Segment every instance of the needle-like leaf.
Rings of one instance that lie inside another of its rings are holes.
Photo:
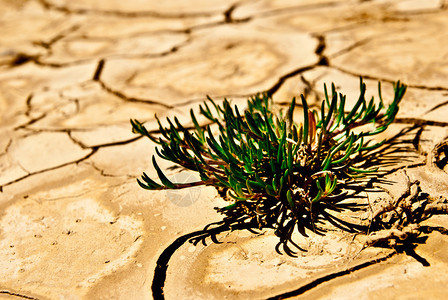
[[[133,132],[147,137],[159,145],[156,149],[156,155],[183,167],[199,173],[201,181],[190,184],[170,182],[153,155],[152,162],[159,178],[160,185],[145,173],[136,182],[144,189],[154,190],[184,188],[201,185],[212,185],[232,203],[217,210],[226,215],[222,222],[230,227],[239,224],[249,224],[258,228],[273,228],[285,252],[294,254],[288,245],[296,245],[291,238],[295,227],[305,236],[305,228],[319,232],[318,225],[324,218],[336,227],[337,222],[328,214],[327,209],[342,210],[349,204],[339,204],[338,201],[347,195],[347,184],[361,177],[377,175],[379,158],[369,159],[369,153],[378,153],[378,148],[384,145],[385,141],[377,142],[372,137],[388,128],[398,112],[399,104],[407,88],[398,81],[394,85],[394,99],[387,108],[384,104],[379,83],[379,104],[372,98],[367,102],[365,98],[366,86],[361,78],[359,98],[349,112],[345,112],[346,96],[336,90],[335,84],[331,84],[331,96],[324,85],[324,97],[320,109],[310,109],[304,95],[300,95],[303,111],[303,123],[296,124],[293,119],[296,102],[295,97],[285,110],[274,113],[272,100],[267,93],[254,95],[248,100],[246,109],[242,112],[226,98],[220,103],[210,99],[199,106],[199,111],[209,122],[207,126],[200,125],[192,108],[189,112],[193,126],[189,128],[181,124],[177,117],[166,120],[168,126],[164,126],[156,116],[159,131],[148,131],[144,124],[136,120],[131,120]],[[364,131],[366,124],[372,124],[373,128]],[[152,133],[157,133],[157,139]]]

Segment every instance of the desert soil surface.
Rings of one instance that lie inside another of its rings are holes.
[[[11,299],[202,299],[446,299],[448,276],[448,216],[435,215],[418,224],[426,229],[416,240],[404,247],[366,247],[362,236],[330,227],[326,235],[296,236],[297,242],[308,252],[298,252],[297,258],[275,252],[278,239],[270,229],[257,234],[239,230],[218,234],[219,245],[207,240],[207,245],[188,243],[187,235],[223,218],[213,209],[227,203],[212,186],[172,191],[145,191],[135,181],[144,172],[158,181],[151,160],[156,144],[131,132],[130,119],[138,119],[156,134],[158,129],[155,114],[162,120],[175,116],[186,126],[191,125],[189,110],[194,109],[209,95],[219,102],[225,97],[243,108],[248,96],[268,90],[279,107],[287,106],[292,97],[303,93],[312,107],[318,108],[323,98],[323,84],[334,82],[337,88],[347,95],[347,110],[358,99],[360,75],[366,80],[368,97],[377,95],[377,82],[382,82],[385,103],[392,101],[392,83],[400,79],[408,88],[396,120],[378,140],[401,133],[393,165],[389,165],[381,193],[360,192],[366,201],[392,201],[405,195],[410,183],[419,182],[420,193],[430,201],[445,202],[448,187],[448,0],[252,0],[128,1],[0,0],[0,299]],[[170,168],[171,164],[158,158],[159,165],[174,181],[195,180],[195,173]],[[153,295],[154,284],[160,288]]]

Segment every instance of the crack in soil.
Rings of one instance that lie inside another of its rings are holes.
[[[310,108],[316,108],[320,109],[320,105],[317,100],[319,98],[319,94],[315,89],[315,81],[309,82],[301,73],[300,78],[300,79],[305,86],[303,91],[299,94],[303,94],[304,98],[307,99],[309,109]],[[291,105],[291,100],[286,100],[288,101],[277,101],[275,102],[276,104],[281,106],[288,107]],[[300,103],[296,103],[296,107],[303,107],[303,104],[299,102]],[[312,100],[309,99],[310,95],[314,95],[314,99]]]
[[[321,103],[319,103],[319,99],[320,97],[319,93],[316,89],[316,83],[319,78],[319,77],[315,79],[312,81],[307,80],[305,76],[301,75],[300,79],[305,85],[305,89],[303,93],[306,100],[311,95],[313,95],[315,99],[314,103],[311,103],[307,106],[311,107],[309,108],[314,107],[320,109]]]
[[[362,39],[343,49],[342,49],[335,53],[330,56],[331,58],[335,58],[342,55],[347,53],[357,48],[365,45],[372,41],[375,38],[364,38],[366,39]]]
[[[11,137],[8,141],[8,142],[4,149],[0,155],[4,155],[8,153],[6,152],[8,152],[11,145],[13,141],[13,140]]]
[[[104,173],[106,172],[97,166],[92,162],[88,162],[87,164],[91,166],[92,166],[92,168],[99,172],[101,176],[106,177],[111,177],[115,178],[118,177],[122,177],[122,175],[116,175]]]
[[[34,44],[42,47],[51,51],[51,48],[53,45],[55,43],[67,36],[69,34],[75,31],[80,28],[81,25],[80,24],[76,24],[67,29],[64,30],[56,35],[48,41],[38,41],[34,42]]]
[[[235,24],[248,22],[249,21],[253,19],[250,17],[243,18],[239,19],[235,19],[233,16],[234,11],[242,4],[239,2],[237,2],[233,4],[223,13],[224,17],[224,23],[229,24]]]
[[[448,100],[446,101],[445,101],[437,105],[425,112],[425,114],[429,113],[438,109],[448,104]]]
[[[29,118],[32,111],[32,106],[31,102],[34,95],[33,94],[32,92],[27,98],[25,103],[27,108],[25,112],[25,115]]]
[[[7,65],[11,68],[17,67],[27,63],[31,61],[35,61],[36,59],[39,55],[30,55],[26,53],[20,52],[16,52],[18,53],[13,52],[15,56],[12,59]]]
[[[396,118],[394,121],[394,123],[406,124],[413,124],[417,126],[426,126],[424,125],[433,126],[444,127],[448,126],[448,122],[439,121],[427,120],[416,118]]]
[[[313,69],[317,66],[319,66],[318,62],[315,64],[299,68],[280,77],[278,81],[270,88],[265,91],[269,96],[271,96],[280,89],[280,88],[286,80],[294,76]]]
[[[313,36],[318,40],[318,44],[315,50],[315,53],[318,57],[318,63],[316,63],[320,66],[329,66],[330,64],[328,57],[324,54],[324,52],[326,48],[326,43],[325,36],[323,35],[318,34]]]
[[[232,15],[235,10],[237,7],[237,5],[236,4],[232,4],[224,13],[223,12],[224,18],[225,23],[234,23],[236,20],[233,19]]]
[[[362,20],[360,21],[355,21],[355,22],[339,26],[340,27],[335,27],[330,29],[324,30],[321,31],[320,34],[328,34],[346,31],[349,30],[356,28],[358,28],[362,25],[364,24],[366,25],[372,23],[372,21],[366,20]]]
[[[72,65],[73,64],[46,63],[40,61],[40,58],[46,56],[51,56],[52,52],[51,48],[53,44],[65,37],[72,32],[76,31],[81,25],[74,25],[67,29],[66,29],[59,33],[48,41],[36,41],[32,42],[34,45],[42,47],[47,50],[47,54],[41,54],[31,55],[23,52],[19,52],[15,53],[15,57],[8,63],[9,67],[16,67],[20,66],[29,62],[34,62],[36,65],[52,67],[63,67]]]
[[[154,299],[158,300],[165,299],[164,292],[163,290],[165,283],[169,261],[174,253],[178,249],[186,242],[193,238],[198,238],[199,240],[201,236],[215,236],[220,233],[230,230],[247,229],[247,224],[240,224],[230,227],[226,223],[217,227],[209,229],[200,230],[188,233],[179,237],[166,248],[163,251],[158,258],[154,272],[153,282],[151,287]]]
[[[314,52],[318,59],[318,62],[314,64],[302,67],[286,74],[280,77],[278,81],[272,87],[265,91],[269,96],[271,96],[280,89],[280,88],[286,80],[292,77],[305,72],[313,69],[318,66],[331,66],[328,57],[324,53],[326,46],[325,37],[322,35],[315,35],[314,37],[319,41]]]
[[[277,295],[266,299],[272,300],[276,300],[288,298],[295,296],[301,295],[313,289],[322,284],[330,281],[350,274],[354,272],[368,267],[381,262],[384,262],[398,254],[399,253],[395,251],[383,257],[374,259],[339,272],[332,273],[316,279],[309,283],[295,290]]]
[[[192,39],[190,35],[192,30],[199,29],[202,25],[198,25],[198,26],[176,31],[175,29],[169,32],[175,34],[184,34],[188,37],[183,41],[177,44],[173,45],[170,49],[156,53],[147,54],[143,53],[139,54],[111,54],[100,57],[100,61],[104,61],[107,59],[150,59],[164,57],[176,52],[187,45],[190,44]],[[99,59],[97,57],[93,57],[80,59],[75,61],[58,63],[56,62],[43,62],[38,58],[32,60],[37,64],[43,66],[58,67],[62,67],[75,65],[79,65],[89,63],[93,60]],[[204,28],[205,27],[220,25],[224,22],[218,22],[216,23],[203,24]],[[90,41],[98,40],[100,38],[94,38],[90,37],[88,38],[82,38]],[[117,39],[116,37],[111,39],[107,38],[104,40],[109,40],[116,41]],[[51,58],[51,55],[48,55],[48,58]]]
[[[84,9],[86,8],[69,8],[65,6],[59,5],[54,4],[47,0],[39,0],[40,3],[45,9],[58,11],[69,14],[75,14],[84,15],[89,14],[108,15],[122,17],[127,18],[146,17],[169,18],[185,18],[210,17],[218,14],[221,12],[217,11],[198,12],[180,13],[172,13],[152,11],[141,11],[127,12],[112,10]]]
[[[0,192],[2,192],[4,187],[5,187],[18,182],[31,176],[54,170],[73,164],[78,164],[83,161],[86,160],[92,156],[101,148],[117,146],[124,145],[134,142],[142,138],[144,136],[137,136],[131,139],[114,142],[107,143],[93,146],[90,147],[75,139],[71,134],[71,130],[65,129],[55,130],[53,131],[60,132],[66,132],[69,138],[77,145],[83,149],[89,149],[92,151],[85,156],[77,160],[68,162],[49,168],[44,169],[34,172],[29,172],[19,164],[22,169],[28,173],[28,174],[18,178],[10,182],[5,183],[2,185],[0,185]],[[154,134],[159,133],[159,130],[148,131]],[[45,130],[35,130],[32,132],[45,132]],[[7,145],[7,151],[12,141]]]
[[[38,65],[53,67],[61,67],[69,65],[67,64],[62,64],[44,63],[39,60],[40,57],[46,56],[50,56],[52,53],[51,48],[53,44],[80,28],[80,24],[76,24],[67,29],[64,30],[56,35],[48,41],[33,41],[32,43],[37,46],[39,46],[47,50],[47,54],[42,54],[32,55],[22,52],[17,52],[12,60],[9,64],[10,67],[17,67],[29,62],[33,62]]]
[[[80,141],[73,137],[71,131],[69,130],[61,130],[61,132],[66,132],[68,136],[72,142],[80,147],[80,148],[85,149],[90,149],[93,147],[89,147],[84,144]]]
[[[32,118],[27,122],[21,125],[16,126],[14,129],[15,130],[23,129],[27,129],[27,127],[41,120],[46,117],[46,113],[42,113],[40,116],[33,118]]]
[[[357,77],[361,77],[365,79],[367,79],[386,82],[390,83],[394,83],[396,81],[394,80],[363,74],[357,73],[350,71],[338,66],[330,65],[328,66],[343,73]],[[448,87],[434,86],[419,85],[411,84],[406,84],[408,88],[413,88],[431,91],[448,91]]]
[[[407,16],[421,16],[437,14],[445,11],[448,8],[443,4],[437,8],[431,8],[416,10],[410,11],[406,11],[398,12],[402,15]]]
[[[296,11],[301,12],[313,10],[317,10],[323,8],[338,7],[336,6],[344,5],[339,1],[328,1],[330,2],[325,2],[314,4],[297,5],[293,6],[286,7],[273,9],[256,13],[248,17],[249,18],[260,18],[267,17],[278,16],[282,14],[286,14],[295,13]]]
[[[92,147],[88,147],[86,146],[84,147],[91,148],[101,148],[117,146],[124,145],[134,142],[144,137],[139,135],[133,138],[126,140],[114,142],[107,143],[98,145]],[[159,131],[160,130],[157,130],[153,131],[148,131],[151,133],[158,133]]]
[[[131,97],[126,96],[125,94],[119,91],[115,90],[108,86],[100,79],[96,80],[104,90],[109,93],[114,95],[123,100],[127,102],[132,102],[148,104],[155,105],[159,105],[166,108],[171,109],[175,108],[174,107],[174,106],[166,104],[153,100],[148,100]]]
[[[102,72],[104,68],[105,61],[104,59],[100,59],[98,63],[97,67],[92,78],[93,81],[100,81],[100,77]]]
[[[166,108],[172,109],[175,107],[174,106],[162,103],[158,101],[141,99],[126,96],[125,94],[119,91],[113,89],[105,84],[106,83],[100,79],[101,75],[104,68],[105,63],[105,59],[101,59],[98,63],[97,67],[93,76],[92,80],[97,82],[100,84],[101,88],[105,90],[107,92],[114,95],[123,100],[129,102],[145,103],[146,104],[158,105],[162,106]]]
[[[42,66],[54,68],[61,68],[73,66],[77,66],[90,63],[94,60],[98,59],[97,57],[85,58],[67,62],[49,62],[44,60],[51,58],[53,53],[51,48],[56,42],[65,37],[67,33],[65,32],[54,38],[49,42],[34,42],[35,44],[43,47],[49,51],[46,54],[30,55],[26,53],[18,52],[8,65],[11,67],[16,67],[31,62],[39,66]],[[120,59],[118,58],[129,59],[156,58],[163,57],[176,52],[183,47],[191,43],[191,37],[189,37],[184,41],[173,46],[169,49],[158,53],[146,54],[111,54],[100,58],[100,62],[106,59]],[[225,22],[219,22],[203,24],[180,30],[167,30],[168,33],[179,34],[181,33],[189,35],[193,31],[205,27],[211,27],[225,24]],[[81,26],[73,26],[72,30],[67,30],[68,33],[74,31]],[[88,40],[94,40],[97,38],[85,38]]]
[[[2,192],[4,187],[5,187],[18,182],[29,177],[38,174],[46,173],[45,172],[54,170],[73,164],[78,164],[83,161],[89,158],[98,151],[98,147],[91,147],[92,151],[83,157],[77,160],[68,162],[52,167],[33,172],[27,174],[11,181],[0,185],[0,192]]]
[[[22,298],[24,299],[39,300],[38,298],[22,294],[13,292],[6,290],[0,290],[0,294],[5,294],[16,297]]]
[[[59,63],[55,62],[49,62],[41,61],[41,57],[51,56],[51,54],[46,54],[30,55],[21,52],[16,54],[16,57],[7,65],[12,68],[31,62],[39,66],[54,68],[61,68],[73,66],[77,66],[90,63],[94,59],[81,59],[76,61]]]

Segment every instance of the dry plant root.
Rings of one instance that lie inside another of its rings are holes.
[[[404,193],[400,197],[381,206],[377,210],[373,212],[370,223],[370,232],[364,241],[365,247],[381,244],[386,244],[391,247],[395,246],[399,243],[403,243],[407,240],[417,238],[422,232],[421,222],[429,218],[435,214],[448,214],[448,200],[444,198],[436,200],[431,199],[428,194],[422,192],[419,180],[411,182],[405,171],[407,181],[407,187]]]

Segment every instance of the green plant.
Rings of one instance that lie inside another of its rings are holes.
[[[297,246],[290,238],[295,228],[305,236],[305,227],[317,232],[316,224],[321,216],[326,216],[331,220],[326,210],[337,209],[337,205],[345,195],[344,187],[346,183],[366,175],[373,175],[378,169],[368,161],[368,153],[381,146],[384,142],[374,142],[370,137],[386,130],[398,113],[398,105],[407,87],[397,81],[394,85],[395,94],[393,102],[386,108],[381,97],[381,86],[378,84],[380,103],[365,99],[366,87],[361,78],[359,99],[349,112],[345,112],[346,96],[337,92],[333,83],[330,96],[325,85],[325,96],[320,111],[310,110],[303,95],[301,99],[304,115],[303,123],[297,124],[293,119],[297,100],[293,99],[288,110],[277,115],[272,112],[272,100],[266,93],[253,96],[247,101],[247,109],[242,113],[225,99],[220,106],[210,99],[199,107],[201,113],[210,123],[202,127],[191,109],[191,117],[194,127],[187,129],[174,117],[174,122],[167,118],[169,126],[165,128],[158,119],[160,137],[154,137],[138,120],[131,120],[133,131],[149,138],[162,148],[156,148],[157,156],[199,173],[201,180],[193,183],[174,183],[169,180],[158,165],[154,155],[152,161],[161,183],[156,182],[144,173],[138,183],[142,188],[153,190],[186,188],[201,185],[212,185],[225,192],[230,205],[216,209],[225,216],[222,222],[229,225],[246,224],[251,228],[273,228],[280,239],[279,243],[288,254],[294,254],[287,243]],[[374,124],[369,129],[362,127],[369,123]]]

